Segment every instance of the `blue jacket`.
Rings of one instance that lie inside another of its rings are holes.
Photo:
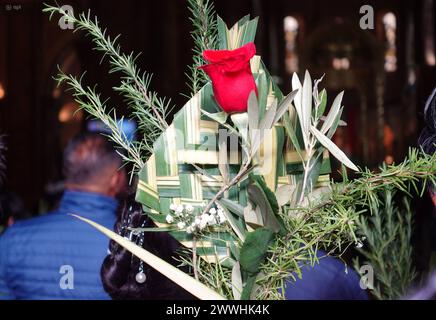
[[[5,232],[0,238],[0,299],[111,299],[103,289],[100,273],[102,263],[108,252],[109,241],[107,237],[85,223],[67,214],[74,213],[90,219],[112,230],[116,219],[117,200],[98,194],[84,192],[66,191],[57,210],[53,212],[43,216],[16,223]]]
[[[302,267],[302,279],[298,279],[294,282],[289,281],[285,287],[285,298],[288,300],[367,300],[368,298],[366,291],[360,288],[360,277],[352,268],[348,267],[347,271],[344,263],[333,257],[327,256],[325,252],[318,250],[317,255],[320,262],[313,267],[309,266]]]

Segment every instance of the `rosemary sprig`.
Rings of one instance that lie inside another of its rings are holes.
[[[191,13],[190,21],[191,21],[194,30],[191,32],[191,36],[194,42],[193,53],[193,65],[189,67],[189,72],[186,74],[188,78],[188,86],[191,94],[187,97],[191,97],[197,93],[208,81],[207,75],[200,69],[197,68],[205,63],[205,62],[202,56],[202,52],[207,49],[215,49],[217,46],[217,30],[216,15],[213,2],[208,0],[187,0],[188,8]]]
[[[172,108],[170,99],[159,98],[156,92],[150,90],[150,84],[152,75],[139,69],[136,64],[138,56],[133,53],[127,54],[121,52],[121,48],[118,42],[119,35],[112,39],[107,33],[106,29],[102,29],[96,17],[91,17],[90,10],[86,13],[81,13],[76,17],[70,12],[63,11],[62,7],[45,4],[43,11],[50,14],[50,20],[55,13],[63,15],[69,21],[73,22],[75,26],[74,32],[82,30],[90,36],[96,50],[102,53],[102,62],[107,56],[110,67],[110,73],[121,73],[121,84],[113,89],[121,94],[125,99],[128,106],[133,110],[133,114],[136,118],[138,122],[138,127],[142,132],[144,139],[144,145],[152,145],[161,132],[165,130],[168,126],[166,119]]]
[[[106,101],[101,101],[100,94],[96,93],[95,88],[85,87],[82,84],[82,80],[83,76],[79,79],[59,71],[59,75],[56,79],[58,83],[65,82],[69,85],[69,90],[73,90],[73,95],[76,101],[80,106],[84,110],[93,117],[100,120],[111,130],[111,134],[107,136],[122,149],[126,151],[127,153],[118,152],[125,163],[132,163],[134,167],[133,172],[135,172],[144,166],[140,151],[141,147],[137,144],[129,141],[118,124],[124,119],[122,118],[118,119],[116,113],[115,109],[107,110]]]

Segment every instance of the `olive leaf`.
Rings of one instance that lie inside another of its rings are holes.
[[[359,170],[343,152],[327,137],[317,129],[316,128],[312,126],[311,129],[312,134],[316,137],[316,138],[324,147],[330,151],[330,153],[346,166],[351,169],[355,171],[359,171]]]
[[[216,113],[210,113],[204,110],[201,110],[201,112],[211,119],[221,124],[225,124],[227,120],[228,116],[229,115],[225,112],[224,111]]]
[[[244,143],[248,143],[249,139],[248,133],[249,121],[248,113],[235,113],[230,116],[233,122],[237,128],[239,133],[240,134],[242,138]]]
[[[300,158],[301,156],[301,147],[297,137],[295,128],[292,123],[288,114],[285,114],[283,118],[283,124],[285,128],[285,130],[287,134],[291,140],[292,143],[297,152],[300,154]]]
[[[304,111],[302,103],[302,85],[296,73],[294,73],[292,79],[292,89],[294,90],[298,90],[296,95],[294,99],[294,106],[297,113],[297,114],[301,128],[304,145],[305,148],[307,148],[309,144],[309,135],[307,131],[305,130],[304,125]]]
[[[282,228],[282,226],[276,215],[278,212],[278,204],[275,196],[260,177],[256,175],[251,175],[251,182],[247,188],[248,195],[251,202],[258,207],[262,215],[262,219],[264,227],[269,229],[275,232],[279,232]]]
[[[261,212],[259,207],[256,207],[255,210],[249,202],[248,204],[244,209],[244,219],[247,226],[248,231],[251,231],[258,228],[263,226],[263,220]]]
[[[240,224],[238,220],[238,219],[234,217],[232,213],[228,210],[224,203],[220,201],[216,201],[222,208],[227,221],[235,233],[241,241],[243,241],[247,238],[245,236],[246,232],[243,227],[241,222]]]
[[[273,103],[272,104],[266,112],[264,117],[261,121],[259,127],[260,130],[270,129],[272,128],[274,124],[274,120],[276,115],[277,109],[277,99],[274,99]]]
[[[299,90],[294,90],[285,97],[279,105],[274,119],[273,124],[274,125],[278,122],[289,109],[290,107],[290,105],[294,99],[298,91]]]
[[[347,125],[346,122],[341,120],[341,118],[343,111],[344,107],[341,107],[336,118],[331,127],[328,131],[327,133],[327,137],[331,139],[339,126],[345,126]]]
[[[241,272],[240,263],[238,262],[236,263],[235,263],[232,269],[231,282],[232,280],[232,291],[234,300],[240,300],[243,289],[243,285]]]
[[[264,140],[265,136],[265,130],[271,130],[276,113],[277,107],[277,100],[274,100],[273,104],[271,106],[267,111],[265,114],[264,118],[263,118],[258,126],[258,129],[253,131],[252,134],[252,149],[251,151],[253,156],[254,156],[260,147],[263,140]]]
[[[229,199],[225,198],[221,198],[220,200],[221,204],[225,205],[227,209],[231,211],[232,213],[238,215],[236,216],[243,217],[244,215],[244,207],[238,203]]]
[[[318,121],[323,115],[325,111],[327,104],[327,93],[325,89],[323,89],[319,95],[319,99],[320,103],[316,111],[316,121]]]
[[[276,191],[276,196],[278,204],[280,207],[285,205],[290,202],[291,199],[296,189],[296,185],[281,185],[283,186],[279,186]]]
[[[330,129],[337,118],[339,112],[341,108],[342,98],[343,100],[344,90],[337,95],[337,96],[334,101],[330,110],[320,130],[322,134],[326,134],[326,132]]]
[[[308,71],[306,70],[303,84],[302,93],[302,110],[303,114],[302,117],[304,122],[302,125],[302,127],[306,136],[309,137],[309,132],[311,123],[312,109],[312,93],[313,95],[312,88],[312,80],[310,75]]]
[[[252,143],[252,155],[254,155],[258,150],[266,135],[265,130],[270,130],[280,121],[283,116],[286,116],[286,113],[289,109],[290,105],[297,94],[298,90],[294,90],[283,99],[279,106],[277,103],[277,99],[275,99],[270,107],[266,112],[265,115],[260,122],[258,126],[258,130],[253,134]]]

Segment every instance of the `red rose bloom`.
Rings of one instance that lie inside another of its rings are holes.
[[[249,43],[244,46],[235,50],[205,50],[203,53],[204,59],[210,63],[201,67],[211,79],[215,98],[218,103],[223,110],[228,113],[239,113],[247,111],[247,103],[249,95],[253,90],[257,93],[257,89],[253,75],[250,66],[250,60],[256,53],[256,49],[254,43]]]

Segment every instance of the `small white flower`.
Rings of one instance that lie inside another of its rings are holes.
[[[201,222],[201,219],[197,217],[194,222],[194,224],[198,226]]]
[[[210,214],[215,215],[217,212],[215,208],[211,208],[209,211]]]
[[[186,225],[186,223],[184,222],[179,222],[178,224],[177,222],[177,227],[180,229],[184,229]]]
[[[218,210],[218,216],[219,220],[218,218],[219,223],[224,223],[226,220],[226,218],[223,211],[222,210]]]
[[[181,214],[184,210],[184,209],[183,205],[178,205],[175,211],[177,214]]]
[[[209,225],[212,225],[216,224],[216,220],[215,216],[211,215],[210,215],[207,220],[209,221],[207,221]]]
[[[189,204],[189,205],[186,206],[186,210],[188,213],[192,213],[194,211],[194,207],[193,206]]]
[[[171,203],[170,206],[170,210],[175,211],[176,211],[177,207],[177,205],[173,203]]]
[[[202,219],[199,225],[199,229],[201,230],[207,227],[208,222],[207,219]]]
[[[193,233],[194,229],[192,226],[190,226],[186,229],[186,233],[191,234]]]
[[[359,242],[356,244],[356,248],[362,248],[363,247],[363,243]]]
[[[172,217],[169,213],[166,217],[166,222],[170,224],[174,221],[173,215]]]

